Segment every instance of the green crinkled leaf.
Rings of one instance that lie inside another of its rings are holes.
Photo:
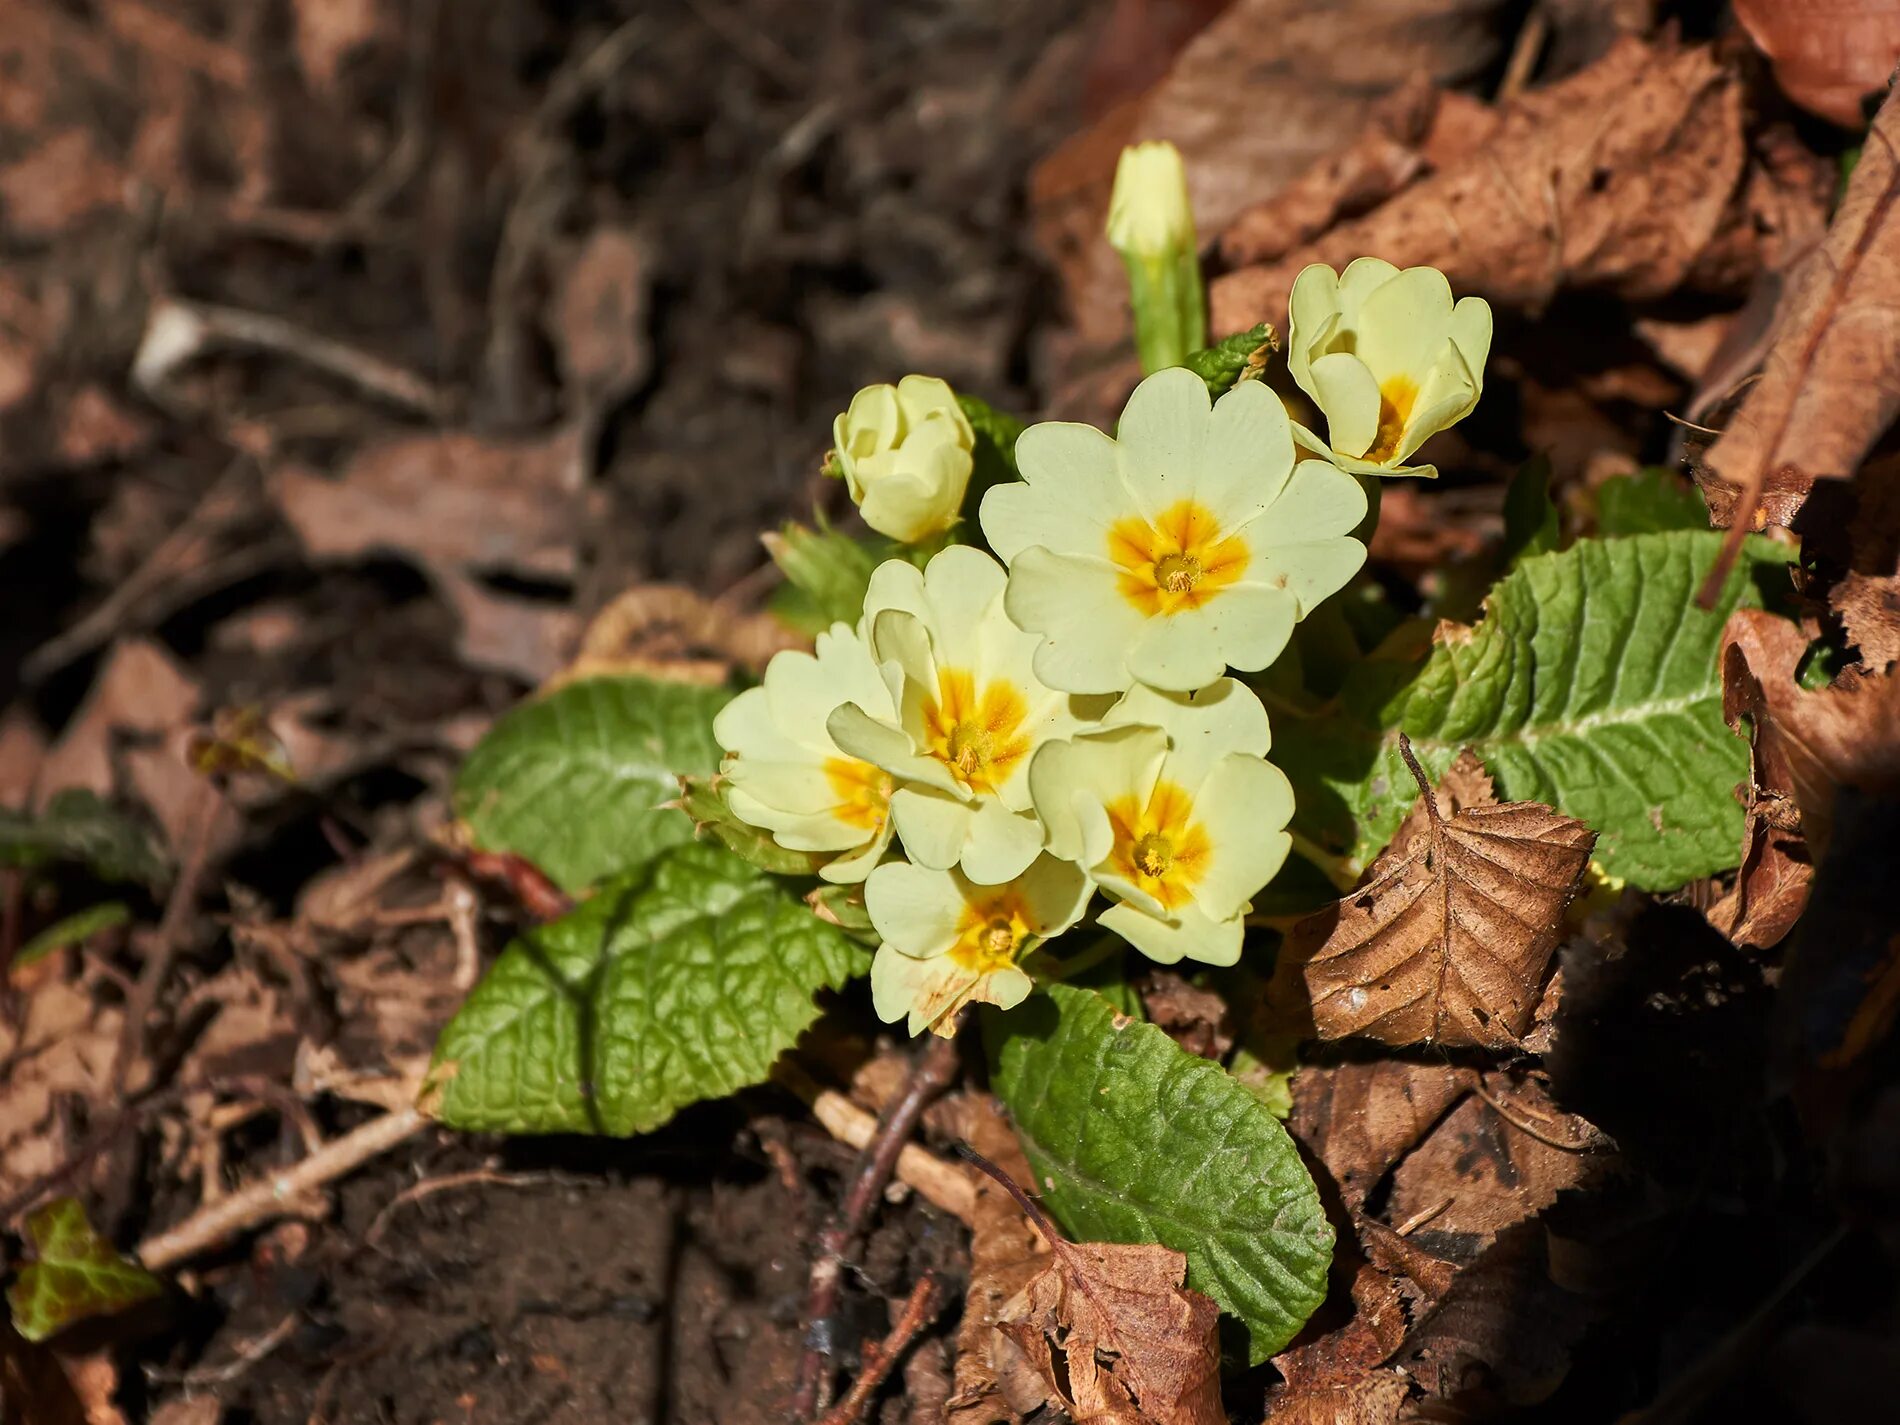
[[[630,677],[588,678],[522,704],[503,717],[468,757],[456,784],[455,806],[481,848],[523,856],[569,892],[577,892],[607,876],[642,864],[659,851],[692,840],[692,824],[684,812],[662,806],[677,797],[681,774],[711,775],[721,758],[710,724],[730,695],[726,690]]]
[[[1014,416],[998,411],[980,398],[959,392],[958,403],[972,427],[975,438],[972,475],[964,499],[958,537],[962,542],[979,542],[979,512],[983,496],[997,484],[1014,481],[1020,478],[1015,456],[1016,442],[1027,425]]]
[[[83,1320],[117,1313],[163,1293],[163,1284],[151,1272],[119,1253],[94,1231],[79,1200],[65,1196],[36,1209],[26,1220],[26,1237],[38,1259],[22,1269],[7,1293],[14,1328],[29,1342],[40,1342]]]
[[[0,867],[28,869],[59,862],[83,864],[102,880],[157,885],[168,876],[168,862],[140,822],[108,804],[90,790],[70,787],[55,794],[39,814],[0,808]]]
[[[1324,1297],[1334,1235],[1294,1143],[1274,1116],[1219,1066],[1184,1052],[1160,1029],[1123,1017],[1094,992],[1057,983],[1002,1020],[991,1083],[1014,1117],[1044,1202],[1077,1240],[1162,1243],[1188,1256],[1188,1285],[1211,1296],[1246,1328],[1249,1359],[1257,1363],[1285,1346]]]
[[[1667,469],[1648,467],[1634,474],[1611,477],[1597,488],[1597,531],[1606,538],[1682,529],[1703,530],[1708,527],[1708,508],[1693,486]]]
[[[1211,396],[1217,398],[1236,385],[1258,349],[1275,341],[1272,325],[1263,322],[1250,329],[1230,335],[1214,345],[1190,353],[1181,363],[1204,380]]]
[[[637,1134],[657,1127],[686,1105],[758,1083],[817,1015],[814,993],[841,986],[868,968],[868,955],[836,927],[822,922],[775,881],[719,847],[688,845],[669,850],[641,870],[609,882],[576,910],[515,940],[483,979],[440,1037],[425,1099],[436,1116],[452,1127],[477,1131]]]
[[[1761,604],[1758,580],[1784,580],[1785,553],[1766,540],[1751,540],[1712,611],[1695,608],[1694,593],[1722,543],[1719,531],[1677,531],[1579,542],[1566,551],[1525,559],[1492,589],[1483,618],[1466,639],[1438,646],[1415,673],[1373,661],[1329,715],[1309,718],[1275,715],[1275,759],[1295,782],[1298,833],[1362,866],[1388,841],[1417,794],[1396,747],[1402,730],[1434,776],[1469,745],[1493,774],[1500,798],[1541,801],[1584,821],[1599,833],[1595,856],[1605,870],[1644,890],[1662,892],[1737,864],[1744,816],[1731,790],[1747,776],[1747,746],[1723,724],[1717,655],[1723,626],[1734,608]]]

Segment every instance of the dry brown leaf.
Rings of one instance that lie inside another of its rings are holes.
[[[1434,1043],[1498,1048],[1515,1046],[1530,1022],[1565,909],[1586,867],[1596,837],[1584,824],[1534,802],[1475,802],[1448,816],[1402,738],[1400,747],[1421,787],[1422,801],[1368,873],[1366,884],[1331,910],[1302,923],[1294,937],[1303,945],[1324,938],[1306,960],[1305,977],[1322,1039],[1364,1035],[1392,1044]],[[1480,763],[1466,750],[1447,774],[1446,781],[1489,792]]]
[[[1887,0],[1734,0],[1735,17],[1772,64],[1777,83],[1794,103],[1841,126],[1858,130],[1864,121],[1862,100],[1886,86],[1900,57],[1900,7]]]
[[[637,231],[605,226],[590,233],[563,268],[553,309],[554,339],[569,400],[592,412],[626,397],[647,377],[652,355],[647,329],[653,266],[650,245]]]
[[[1426,173],[1443,167],[1490,138],[1498,122],[1495,110],[1465,95],[1441,92],[1420,74],[1374,104],[1363,129],[1345,144],[1284,185],[1276,194],[1242,211],[1219,235],[1219,252],[1225,264],[1237,267],[1276,261],[1346,218],[1357,216],[1380,204]]]
[[[1401,1345],[1409,1325],[1404,1294],[1391,1274],[1369,1264],[1358,1267],[1351,1290],[1355,1314],[1346,1324],[1313,1341],[1291,1348],[1272,1361],[1285,1380],[1268,1393],[1268,1425],[1391,1425],[1410,1392],[1410,1382],[1401,1372],[1377,1369]]]
[[[1803,835],[1817,864],[1826,856],[1837,794],[1844,787],[1886,797],[1900,795],[1900,681],[1890,673],[1844,678],[1825,690],[1805,692],[1796,681],[1796,670],[1808,648],[1799,626],[1761,610],[1737,610],[1725,630],[1723,659],[1726,682],[1745,675],[1759,687],[1759,698],[1751,698],[1756,757],[1772,765],[1791,790]]]
[[[1513,1405],[1531,1405],[1547,1397],[1562,1381],[1569,1368],[1572,1348],[1593,1316],[1589,1302],[1557,1286],[1551,1279],[1544,1226],[1532,1219],[1505,1231],[1476,1262],[1460,1271],[1444,1297],[1421,1320],[1395,1358],[1429,1396],[1452,1399],[1471,1393]]]
[[[427,568],[505,572],[548,579],[567,578],[574,574],[584,461],[576,431],[561,428],[543,437],[513,440],[458,431],[399,437],[365,444],[335,481],[294,465],[278,470],[272,483],[275,497],[310,554],[321,559],[351,559],[386,550],[410,556]]]
[[[368,45],[396,41],[400,36],[399,11],[387,0],[299,0],[291,7],[295,23],[295,46],[299,65],[312,88],[323,93],[334,89],[344,65],[355,53]]]
[[[19,1019],[0,1015],[0,1176],[0,1198],[8,1198],[57,1166],[76,1144],[57,1103],[69,1097],[99,1110],[108,1107],[113,1063],[119,1043],[123,1017],[118,1007],[101,1007],[95,986],[85,980],[73,983],[61,977],[57,961],[45,961],[27,971],[33,981],[22,987],[16,974],[14,989],[20,992]]]
[[[947,1425],[1014,1425],[1048,1398],[1033,1379],[1025,1379],[1020,1357],[996,1328],[1004,1306],[1049,1265],[1050,1245],[1000,1182],[981,1173],[975,1179],[975,1205],[972,1216],[970,1280],[957,1340],[953,1392],[945,1418]],[[1030,1181],[1033,1173],[1013,1130],[991,1096],[970,1091],[938,1105],[947,1128],[1017,1182]]]
[[[1721,658],[1724,716],[1731,729],[1750,738],[1751,781],[1743,788],[1746,815],[1741,862],[1732,888],[1705,913],[1711,924],[1737,944],[1767,948],[1776,944],[1790,931],[1806,905],[1814,868],[1803,834],[1788,746],[1769,713],[1763,677],[1792,679],[1795,666],[1806,652],[1807,638],[1795,625],[1776,619],[1771,622],[1751,621],[1748,647],[1735,641],[1732,625]],[[1760,671],[1751,666],[1750,649],[1774,664]]]
[[[42,803],[53,793],[68,787],[83,787],[105,797],[115,791],[114,764],[115,741],[129,736],[168,734],[184,726],[195,713],[200,699],[199,686],[163,646],[151,640],[124,639],[113,647],[84,701],[43,761],[35,799]]]
[[[1829,602],[1840,618],[1849,639],[1856,647],[1864,664],[1872,671],[1883,671],[1900,657],[1900,573],[1873,575],[1851,571],[1829,591]]]
[[[1900,409],[1900,344],[1895,341],[1894,309],[1900,302],[1900,217],[1894,210],[1900,187],[1900,97],[1891,94],[1882,106],[1824,241],[1795,266],[1782,293],[1762,374],[1696,470],[1715,524],[1731,526],[1724,557],[1711,571],[1700,593],[1706,607],[1747,531],[1791,523],[1816,479],[1849,479]]]
[[[1588,69],[1506,106],[1496,135],[1464,160],[1421,180],[1363,218],[1342,224],[1280,261],[1230,272],[1210,287],[1214,331],[1240,330],[1259,320],[1281,320],[1293,278],[1309,261],[1343,265],[1370,252],[1402,266],[1426,264],[1442,269],[1455,289],[1537,311],[1566,286],[1603,290],[1633,300],[1658,298],[1682,289],[1735,292],[1820,228],[1826,197],[1819,164],[1809,161],[1810,180],[1794,182],[1749,160],[1740,78],[1706,49],[1624,40]]]
[[[1383,1216],[1398,1225],[1416,1224],[1409,1239],[1454,1262],[1469,1262],[1504,1231],[1546,1209],[1563,1191],[1584,1186],[1601,1174],[1611,1144],[1583,1118],[1560,1110],[1537,1080],[1490,1072],[1477,1085],[1478,1091],[1453,1108],[1395,1168]]]
[[[1219,1389],[1218,1306],[1212,1299],[1185,1286],[1186,1256],[1158,1244],[1069,1243],[1041,1220],[1054,1259],[1004,1309],[998,1326],[1039,1371],[1053,1399],[1076,1420],[1124,1425],[1226,1425]]]
[[[1441,1121],[1449,1108],[1469,1092],[1477,1077],[1472,1071],[1445,1065],[1417,1065],[1391,1060],[1303,1067],[1292,1081],[1293,1110],[1287,1125],[1297,1138],[1330,1172],[1346,1205],[1357,1212],[1389,1171]]]
[[[1101,236],[1120,146],[1135,139],[1171,139],[1184,154],[1198,227],[1204,238],[1219,232],[1245,208],[1266,198],[1359,132],[1378,97],[1419,76],[1446,85],[1480,74],[1497,56],[1499,40],[1487,20],[1501,8],[1497,0],[1347,0],[1319,7],[1298,0],[1237,0],[1184,47],[1165,79],[1146,95],[1118,106],[1045,159],[1031,176],[1032,216],[1038,240],[1056,261],[1084,344],[1097,347],[1121,340],[1128,332],[1125,281],[1118,258]]]
[[[1234,1035],[1227,1002],[1217,993],[1197,987],[1173,971],[1154,970],[1141,983],[1142,1000],[1150,1021],[1168,1033],[1184,1050],[1199,1057],[1221,1060],[1234,1045]]]

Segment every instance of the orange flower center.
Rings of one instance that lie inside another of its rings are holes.
[[[1363,458],[1374,463],[1388,461],[1396,455],[1419,393],[1417,384],[1407,375],[1395,375],[1381,385],[1379,423],[1374,439]]]
[[[1114,838],[1109,860],[1116,873],[1171,911],[1188,900],[1206,871],[1213,848],[1204,828],[1192,819],[1192,799],[1178,784],[1159,780],[1144,806],[1132,795],[1118,799],[1106,807]]]
[[[854,758],[835,757],[826,760],[823,769],[828,783],[838,802],[833,814],[847,825],[871,833],[881,830],[887,815],[894,779],[873,764]]]
[[[1123,596],[1146,616],[1169,615],[1188,609],[1198,609],[1243,575],[1250,561],[1250,549],[1240,536],[1222,536],[1215,515],[1193,500],[1181,500],[1162,513],[1152,524],[1141,516],[1126,516],[1111,526],[1108,537],[1109,556],[1119,571],[1116,585]]]
[[[947,767],[960,784],[977,794],[995,793],[1030,753],[1030,741],[1023,728],[1029,712],[1024,696],[1011,682],[993,680],[978,690],[973,676],[964,670],[941,670],[938,698],[925,700],[923,708],[927,750]]]
[[[966,971],[981,976],[1009,968],[1015,961],[1019,949],[1032,933],[1028,910],[1019,895],[1004,890],[967,902],[958,923],[958,937],[948,953],[953,962]]]

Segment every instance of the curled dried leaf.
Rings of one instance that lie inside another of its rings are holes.
[[[1900,102],[1891,94],[1879,112],[1825,240],[1801,261],[1784,287],[1763,372],[1696,472],[1716,524],[1730,526],[1730,537],[1702,587],[1701,606],[1708,607],[1746,533],[1771,523],[1791,524],[1816,480],[1850,478],[1900,410],[1900,349],[1893,340],[1893,310],[1900,297],[1900,150]]]
[[[1434,1043],[1499,1048],[1516,1046],[1528,1027],[1565,910],[1589,860],[1596,836],[1584,824],[1535,802],[1494,803],[1476,758],[1467,750],[1446,777],[1486,793],[1451,815],[1445,812],[1403,738],[1400,748],[1422,791],[1421,801],[1358,891],[1296,930],[1296,942],[1321,941],[1307,958],[1305,976],[1321,1038],[1365,1035],[1392,1044]]]

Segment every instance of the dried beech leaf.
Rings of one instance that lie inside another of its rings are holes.
[[[1817,478],[1850,478],[1900,409],[1900,345],[1894,340],[1894,309],[1900,302],[1900,217],[1894,210],[1900,187],[1900,101],[1891,94],[1882,106],[1824,242],[1798,263],[1784,289],[1765,366],[1721,436],[1707,451],[1698,474],[1715,523],[1732,528],[1725,552],[1731,558],[1744,531],[1790,522]],[[1718,581],[1728,567],[1726,556],[1709,574]],[[1780,494],[1772,503],[1762,498],[1771,488]]]
[[[999,1326],[1044,1376],[1055,1399],[1077,1421],[1123,1422],[1127,1425],[1226,1425],[1219,1390],[1218,1306],[1211,1298],[1185,1287],[1186,1257],[1158,1244],[1069,1243],[1045,1224],[1054,1259],[1006,1308]]]
[[[1817,864],[1826,855],[1837,793],[1847,787],[1881,796],[1900,795],[1900,681],[1890,673],[1841,680],[1835,686],[1815,692],[1804,691],[1796,681],[1796,670],[1808,647],[1800,627],[1761,610],[1739,610],[1726,625],[1723,658],[1725,675],[1739,664],[1760,688],[1759,697],[1751,703],[1757,763],[1771,758],[1791,790],[1802,830]]]
[[[1900,9],[1889,0],[1733,0],[1736,19],[1771,62],[1778,85],[1796,104],[1843,127],[1859,129],[1863,121],[1862,100],[1885,86],[1900,58]]]
[[[1458,1273],[1445,1297],[1424,1316],[1395,1359],[1429,1395],[1446,1399],[1476,1392],[1512,1405],[1536,1404],[1555,1390],[1569,1370],[1571,1351],[1593,1315],[1588,1301],[1559,1287],[1551,1278],[1545,1227],[1533,1219],[1502,1233],[1480,1259]]]
[[[1429,1134],[1455,1102],[1469,1092],[1477,1077],[1472,1070],[1445,1065],[1420,1065],[1391,1060],[1306,1067],[1294,1078],[1290,1130],[1332,1175],[1347,1206],[1357,1211],[1400,1159]]]
[[[1794,624],[1766,617],[1725,628],[1722,658],[1723,714],[1732,729],[1751,738],[1750,781],[1744,789],[1747,809],[1742,859],[1733,887],[1705,913],[1712,925],[1739,945],[1769,948],[1786,936],[1806,906],[1814,867],[1802,831],[1789,745],[1773,720],[1763,678],[1792,680],[1795,668],[1806,650],[1807,639]],[[1773,666],[1759,671],[1751,665],[1751,648],[1757,655],[1768,654]],[[1747,630],[1744,643],[1736,641],[1737,628]]]
[[[1624,40],[1578,75],[1518,99],[1502,111],[1498,133],[1464,160],[1418,181],[1366,216],[1340,225],[1281,260],[1232,272],[1211,285],[1212,327],[1228,331],[1283,312],[1294,275],[1310,261],[1340,266],[1369,252],[1403,266],[1427,264],[1443,270],[1454,288],[1537,311],[1565,286],[1606,290],[1628,299],[1654,299],[1683,289],[1738,291],[1791,244],[1819,230],[1826,189],[1800,180],[1791,185],[1751,162],[1744,132],[1742,82],[1708,50]]]
[[[1488,1047],[1513,1047],[1528,1026],[1566,907],[1588,862],[1596,837],[1584,824],[1534,802],[1467,806],[1448,818],[1437,805],[1432,787],[1402,744],[1423,793],[1424,834],[1401,832],[1368,873],[1368,883],[1332,910],[1303,923],[1302,932],[1326,936],[1306,962],[1305,976],[1321,1038],[1365,1035],[1393,1044],[1434,1043]],[[1462,780],[1479,771],[1469,765],[1458,773]]]
[[[944,1417],[948,1425],[1016,1425],[1026,1413],[1047,1402],[1046,1388],[1036,1381],[1032,1399],[1013,1375],[1021,1356],[995,1328],[1002,1308],[1049,1265],[1051,1249],[1033,1222],[997,1179],[977,1174],[972,1222],[970,1280],[958,1333],[953,1392]],[[991,1096],[972,1092],[946,1104],[948,1128],[1016,1182],[1031,1181],[1033,1173],[1016,1136]]]

